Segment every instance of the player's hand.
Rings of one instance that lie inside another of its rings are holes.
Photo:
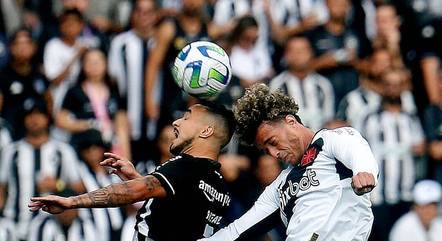
[[[31,202],[28,205],[30,211],[35,212],[41,209],[46,212],[53,214],[57,214],[61,213],[65,210],[70,208],[73,206],[72,199],[68,198],[61,197],[53,195],[48,195],[50,196],[40,197],[35,197],[31,198]]]
[[[131,180],[137,178],[142,177],[136,170],[133,164],[128,160],[121,157],[120,156],[113,153],[103,153],[106,158],[104,161],[100,162],[100,165],[112,168],[111,174],[112,173],[117,175],[124,181]]]
[[[352,177],[352,182],[351,184],[354,191],[357,195],[362,195],[371,191],[375,186],[375,179],[373,175],[373,174],[365,172],[360,172],[356,175]]]

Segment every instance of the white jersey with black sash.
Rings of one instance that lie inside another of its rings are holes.
[[[74,150],[68,145],[58,141],[50,140],[38,148],[35,148],[24,140],[13,143],[4,149],[2,153],[2,165],[0,168],[0,183],[7,186],[8,193],[5,206],[3,213],[4,216],[13,220],[16,225],[17,233],[21,239],[26,235],[29,227],[29,223],[33,215],[28,209],[28,204],[31,197],[42,195],[37,189],[37,184],[39,179],[47,176],[52,177],[67,184],[81,181],[78,174],[78,161]]]
[[[368,144],[356,130],[352,128],[346,127],[332,130],[322,130],[317,132],[299,164],[289,167],[282,172],[273,183],[266,187],[252,208],[241,217],[209,238],[203,241],[223,241],[240,239],[246,237],[253,237],[272,228],[275,218],[281,218],[286,227],[287,240],[293,241],[308,240],[323,241],[321,240],[336,241],[367,240],[372,226],[373,218],[369,193],[361,196],[356,195],[351,186],[351,177],[360,172],[370,172],[376,177],[378,173],[377,164]]]
[[[220,165],[218,162],[209,159],[199,158],[184,154],[182,154],[171,159],[156,169],[151,175],[155,176],[161,183],[167,193],[167,198],[153,198],[146,201],[143,206],[137,213],[135,229],[138,240],[171,241],[193,241],[199,238],[208,237],[219,228],[222,218],[230,203],[231,198],[226,186],[223,178],[219,171]]]

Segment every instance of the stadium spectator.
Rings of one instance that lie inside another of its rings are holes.
[[[242,87],[246,88],[255,83],[260,83],[267,82],[273,75],[273,71],[271,65],[271,59],[269,53],[257,43],[259,31],[258,23],[253,16],[246,16],[239,19],[231,34],[232,47],[231,50],[230,57],[232,68],[232,74],[239,78]]]
[[[10,37],[10,45],[11,59],[7,67],[0,73],[0,93],[2,100],[1,116],[11,125],[13,138],[15,140],[21,139],[25,135],[22,121],[23,117],[23,110],[24,102],[31,98],[43,98],[46,94],[49,83],[35,61],[35,56],[37,49],[36,43],[33,40],[30,32],[22,28]]]
[[[415,157],[419,157],[423,155],[425,150],[424,139],[424,135],[421,124],[416,115],[402,111],[401,96],[405,79],[401,69],[392,69],[382,75],[383,86],[382,103],[379,110],[368,114],[362,124],[362,132],[367,139],[379,164],[380,170],[378,187],[372,193],[373,212],[375,216],[375,220],[372,231],[371,240],[387,240],[391,227],[396,220],[407,211],[412,200],[412,188],[418,175],[416,167]]]
[[[394,225],[389,236],[389,241],[438,241],[442,236],[442,219],[439,215],[439,205],[442,199],[442,190],[440,185],[438,182],[431,180],[422,180],[415,185],[413,191],[413,200],[414,204],[412,210],[401,217]]]
[[[381,97],[384,87],[381,79],[382,75],[394,68],[399,68],[394,66],[394,62],[393,57],[389,51],[383,48],[375,49],[375,50],[367,61],[368,71],[361,73],[360,84],[358,88],[348,93],[339,104],[336,114],[336,118],[345,122],[349,125],[359,130],[362,128],[362,123],[366,115],[379,109],[381,104],[382,97]],[[412,114],[417,114],[417,108],[412,93],[406,89],[407,84],[403,84],[401,94],[401,105],[403,111]]]
[[[38,194],[53,193],[66,187],[70,187],[80,192],[84,190],[82,183],[78,174],[78,161],[74,150],[69,145],[52,139],[49,134],[50,115],[44,102],[39,100],[30,100],[25,102],[24,113],[24,125],[26,133],[24,138],[14,143],[2,152],[2,165],[0,169],[0,190],[7,190],[7,195],[3,192],[0,196],[6,196],[6,202],[3,212],[4,216],[14,221],[17,235],[20,239],[25,239],[29,229],[29,225],[33,214],[27,210],[27,201],[33,196]]]
[[[78,10],[65,10],[59,18],[60,37],[55,37],[48,42],[45,47],[43,61],[45,75],[51,83],[52,107],[52,112],[55,114],[61,107],[64,96],[67,91],[75,82],[78,76],[80,69],[80,58],[89,46],[82,42],[79,37],[84,27],[84,22],[83,17]]]
[[[137,0],[134,4],[134,8],[132,14],[131,29],[118,35],[113,39],[109,53],[108,64],[108,72],[117,82],[120,94],[125,101],[124,105],[126,106],[129,125],[131,152],[132,158],[135,163],[142,162],[150,159],[149,153],[153,151],[149,149],[152,145],[151,140],[156,135],[155,123],[146,119],[144,100],[146,94],[144,77],[147,70],[146,63],[148,56],[152,55],[154,26],[157,21],[157,8],[154,0]],[[161,89],[155,89],[154,93],[158,93]]]
[[[293,1],[287,0],[266,0],[266,15],[270,24],[272,37],[280,44],[284,44],[289,37],[303,33],[317,26],[325,20],[326,16],[324,16],[325,10],[324,1],[310,0],[297,0]]]
[[[101,235],[101,233],[96,231],[96,228],[92,222],[92,220],[87,214],[87,210],[83,209],[84,210],[69,210],[63,214],[51,215],[42,212],[36,215],[32,220],[30,224],[30,230],[26,240],[29,241],[53,241],[57,240],[76,241],[105,241]],[[63,196],[75,195],[74,190],[66,189],[63,191],[56,194]]]
[[[431,104],[425,109],[424,122],[424,127],[425,131],[428,141],[428,151],[430,163],[429,164],[430,176],[434,178],[442,184],[442,95],[438,95],[440,99],[438,105]],[[442,92],[442,68],[439,71],[439,78],[438,83],[439,91]]]
[[[187,107],[187,103],[191,101],[188,96],[183,93],[176,84],[172,76],[171,70],[175,59],[180,50],[189,43],[198,40],[208,40],[215,35],[215,26],[210,22],[208,22],[203,10],[204,4],[204,0],[183,0],[181,11],[174,17],[165,19],[158,27],[157,33],[155,37],[155,45],[149,56],[147,65],[145,97],[146,113],[150,120],[159,120],[160,126],[165,125],[182,114]],[[154,93],[158,91],[159,86],[161,86],[161,97],[157,100]],[[157,77],[162,74],[161,78]]]
[[[252,4],[251,1],[245,0],[217,0],[214,7],[214,11],[213,22],[218,26],[224,28],[226,33],[229,33],[234,28],[237,19],[251,13]]]
[[[68,90],[64,98],[61,109],[56,116],[56,122],[59,127],[73,134],[71,142],[76,145],[76,134],[83,132],[91,128],[94,128],[100,131],[105,141],[111,145],[113,150],[118,153],[130,157],[130,148],[128,128],[129,127],[124,104],[119,96],[118,90],[107,74],[107,65],[104,53],[97,49],[90,49],[85,52],[82,61],[82,70],[75,85]]]
[[[313,71],[310,66],[313,56],[313,52],[307,38],[303,37],[292,37],[287,42],[285,54],[285,60],[289,68],[277,76],[270,81],[269,86],[271,90],[280,89],[295,100],[301,109],[299,115],[302,120],[304,125],[310,128],[314,131],[317,131],[323,127],[325,123],[333,119],[335,106],[334,101],[335,98],[333,88],[329,80]]]
[[[78,148],[79,156],[82,161],[79,167],[79,173],[87,192],[89,192],[109,185],[118,181],[109,174],[105,167],[101,166],[100,163],[104,158],[104,153],[109,150],[109,146],[103,140],[99,131],[91,129],[82,133],[77,136]],[[85,209],[86,212],[89,212],[92,217],[93,223],[96,228],[96,232],[102,241],[119,241],[120,239],[121,229],[124,221],[123,218],[123,213],[121,209],[117,207],[113,208]]]
[[[327,7],[330,15],[329,20],[323,25],[317,27],[306,33],[311,43],[315,53],[315,57],[312,62],[312,67],[321,74],[330,80],[333,86],[335,94],[335,104],[337,105],[346,94],[358,86],[358,74],[354,68],[358,61],[358,59],[363,53],[359,38],[352,29],[348,28],[346,21],[351,5],[350,0],[326,0]]]
[[[400,67],[404,67],[401,50],[401,40],[402,36],[399,28],[400,26],[400,20],[398,15],[394,6],[389,4],[385,4],[377,7],[376,10],[376,35],[372,41],[373,47],[375,50],[380,48],[388,50],[393,59],[393,66],[400,68]]]

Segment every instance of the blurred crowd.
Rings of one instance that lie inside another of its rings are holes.
[[[441,240],[442,230],[438,206],[441,200],[442,158],[442,0],[131,0],[0,0],[0,241],[36,240],[66,240],[131,241],[138,203],[129,207],[71,211],[52,216],[41,213],[29,213],[27,206],[29,197],[54,193],[67,196],[94,190],[120,180],[99,165],[105,151],[115,152],[131,159],[138,170],[145,175],[170,158],[169,143],[174,137],[172,121],[198,100],[183,93],[172,80],[171,67],[178,52],[188,43],[198,40],[215,41],[230,54],[233,75],[231,84],[214,100],[229,107],[244,93],[244,89],[255,83],[266,83],[273,89],[280,89],[295,99],[299,105],[302,123],[315,131],[325,128],[352,126],[359,130],[368,141],[379,163],[380,170],[379,183],[371,194],[375,219],[370,240]],[[230,210],[224,222],[229,223],[246,211],[266,185],[270,184],[285,165],[234,138],[219,158],[223,173],[233,197]],[[255,240],[284,241],[284,228],[276,228]],[[415,183],[423,179],[429,179],[415,187]],[[406,230],[410,234],[400,237]]]

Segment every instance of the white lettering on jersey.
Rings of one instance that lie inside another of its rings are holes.
[[[316,178],[315,180],[316,172],[312,170],[307,170],[306,172],[307,176],[303,176],[298,182],[293,183],[291,179],[287,181],[288,186],[283,190],[279,190],[280,194],[280,198],[281,208],[283,210],[290,200],[297,195],[299,191],[304,191],[308,190],[311,186],[317,186],[320,184],[318,180]]]
[[[209,210],[208,210],[206,218],[206,220],[210,223],[217,225],[219,225],[221,221],[222,217],[217,215],[213,213]]]
[[[214,188],[210,185],[206,183],[202,180],[201,181],[200,179],[198,188],[203,191],[203,192],[206,197],[210,202],[214,202],[215,200],[223,204],[221,205],[223,206],[228,206],[230,203],[231,199],[229,195],[227,194],[221,193]]]

